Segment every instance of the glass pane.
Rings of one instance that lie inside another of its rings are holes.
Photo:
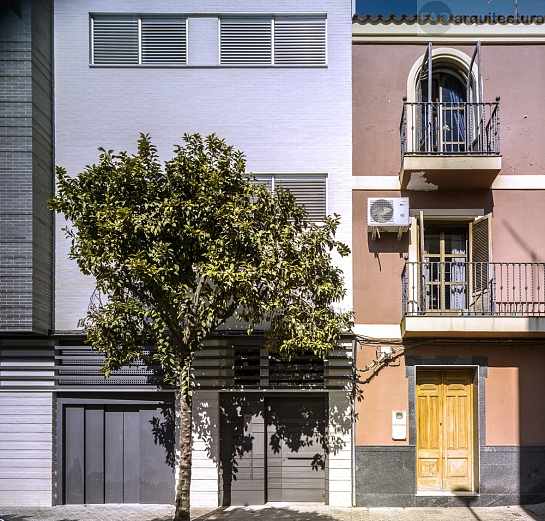
[[[429,232],[431,233],[425,232],[424,247],[425,253],[439,255],[440,253],[440,232]]]

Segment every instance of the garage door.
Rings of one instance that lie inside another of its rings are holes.
[[[126,503],[173,503],[175,482],[174,469],[174,418],[172,406],[146,404],[142,405],[65,405],[63,413],[63,502],[67,504]]]
[[[288,395],[281,397],[266,397],[255,394],[224,393],[221,398],[221,434],[220,438],[221,474],[220,492],[222,505],[239,505],[262,504],[268,501],[325,502],[327,491],[327,462],[325,446],[326,418],[326,396]]]
[[[266,399],[267,449],[267,501],[316,502],[324,502],[326,490],[325,411],[325,402],[323,398],[282,397]]]

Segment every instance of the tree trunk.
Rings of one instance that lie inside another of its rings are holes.
[[[192,401],[191,390],[188,386],[180,385],[180,412],[179,447],[180,452],[178,480],[176,490],[174,521],[190,521],[190,493],[191,477],[192,455]]]

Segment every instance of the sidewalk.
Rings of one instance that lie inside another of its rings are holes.
[[[338,508],[312,504],[291,504],[274,503],[261,506],[217,508],[192,508],[192,520],[207,521],[349,521],[540,521],[545,521],[545,505],[475,508]],[[0,506],[0,520],[7,521],[172,521],[173,506],[163,505],[120,505],[65,505],[54,507],[34,507]]]

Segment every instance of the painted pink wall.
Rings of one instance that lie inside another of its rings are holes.
[[[402,99],[407,93],[407,79],[412,66],[425,53],[426,45],[364,44],[354,44],[352,48],[353,60],[353,175],[398,175],[400,163],[400,139],[399,128],[403,103]],[[543,144],[543,122],[545,118],[545,97],[542,92],[545,81],[544,45],[493,45],[484,43],[481,51],[484,102],[492,102],[500,95],[502,174],[545,174],[545,148]],[[470,46],[448,46],[462,51],[471,57],[474,48]],[[447,46],[435,44],[435,48]]]
[[[473,356],[486,356],[488,360],[488,376],[485,380],[486,445],[529,446],[545,446],[545,402],[542,398],[545,394],[545,347],[540,345],[485,343],[473,343],[466,344],[434,344],[411,348],[407,355],[434,358],[438,356],[455,356],[461,359],[469,359]],[[389,366],[384,367],[372,376],[372,372],[363,373],[359,376],[364,380],[371,376],[368,382],[362,385],[363,399],[356,402],[357,421],[356,426],[356,445],[403,445],[409,442],[392,441],[391,436],[391,410],[408,410],[408,387],[404,356],[401,356]],[[358,368],[366,367],[375,357],[375,346],[358,347],[357,360]]]

